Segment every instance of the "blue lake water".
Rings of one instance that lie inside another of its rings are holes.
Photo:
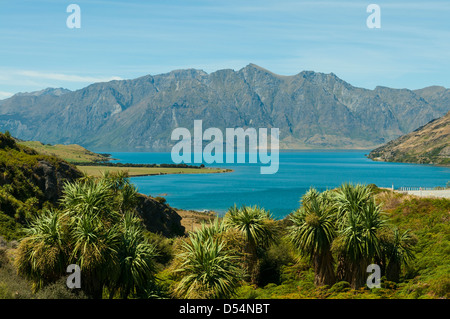
[[[234,169],[232,173],[208,174],[190,174],[170,175],[135,177],[131,179],[141,193],[153,196],[164,196],[172,207],[184,209],[203,210],[213,210],[221,214],[225,213],[230,206],[237,205],[257,205],[271,211],[276,218],[283,218],[298,207],[301,196],[312,186],[322,190],[336,187],[345,182],[360,183],[368,184],[373,183],[380,187],[426,187],[445,186],[450,179],[450,168],[427,165],[375,162],[364,156],[370,151],[296,151],[294,152],[280,152],[278,173],[270,175],[260,174],[260,166],[265,164],[216,164],[206,165]],[[130,153],[114,152],[112,157],[123,163],[172,163],[170,153]]]

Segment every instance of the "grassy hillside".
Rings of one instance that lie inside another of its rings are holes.
[[[373,150],[369,155],[372,160],[399,162],[437,164],[440,165],[450,165],[450,112],[444,116],[431,122],[410,133],[390,142],[383,146]]]
[[[69,162],[76,163],[87,163],[108,161],[109,157],[88,150],[79,145],[75,144],[67,145],[58,144],[54,145],[48,144],[44,144],[38,141],[19,141],[18,144],[31,148],[42,154],[59,157]]]
[[[414,196],[386,193],[379,197],[380,201],[384,201],[387,213],[392,217],[392,222],[400,228],[405,229],[409,228],[416,235],[418,240],[415,249],[416,258],[407,268],[405,274],[405,282],[400,285],[397,294],[402,297],[445,298],[450,298],[450,199],[419,198]]]
[[[0,133],[0,235],[8,239],[18,238],[21,234],[21,230],[27,219],[38,213],[42,208],[54,205],[57,201],[62,192],[62,188],[64,181],[70,181],[82,176],[81,172],[67,162],[57,157],[48,155],[41,154],[30,148],[16,143],[14,139],[7,132],[6,134]]]
[[[231,171],[224,169],[217,168],[191,167],[159,167],[157,164],[152,167],[138,167],[138,165],[128,165],[109,163],[107,166],[99,165],[99,163],[108,162],[111,158],[107,156],[90,151],[81,146],[76,144],[66,145],[59,144],[55,145],[48,144],[44,144],[38,141],[18,141],[17,144],[34,150],[39,153],[50,156],[55,156],[75,165],[79,164],[77,168],[88,175],[98,177],[107,171],[114,173],[122,171],[127,172],[129,177],[138,176],[177,174],[219,173]]]

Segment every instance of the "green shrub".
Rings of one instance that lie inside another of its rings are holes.
[[[351,288],[350,283],[349,283],[345,281],[342,281],[335,283],[329,290],[330,293],[337,293],[349,291]]]
[[[62,277],[61,279],[43,288],[36,293],[35,296],[36,299],[86,299],[87,297],[81,289],[69,289],[66,283],[67,277]]]
[[[430,282],[429,292],[434,296],[438,298],[442,298],[449,299],[450,297],[450,274],[447,274],[443,276],[432,280]]]
[[[165,204],[166,202],[166,198],[165,198],[161,196],[158,196],[154,198],[156,201],[162,204]]]
[[[292,251],[291,247],[288,243],[283,240],[279,244],[273,245],[265,252],[260,262],[259,268],[259,274],[258,283],[260,286],[264,286],[270,283],[280,284],[283,278],[282,273],[283,267],[288,265],[292,265],[295,261]]]
[[[153,233],[145,230],[145,236],[151,244],[155,245],[157,254],[155,261],[163,266],[168,264],[172,260],[174,256],[173,249],[173,239],[170,239],[159,234]]]
[[[8,251],[4,248],[0,248],[0,299],[30,299],[34,296],[31,291],[29,283],[24,279],[22,277],[18,276],[16,270],[9,260],[6,253]]]
[[[0,299],[14,299],[14,295],[9,289],[6,284],[0,282]]]
[[[258,291],[254,286],[247,284],[245,284],[243,285],[237,289],[236,296],[233,298],[240,299],[257,299],[259,296]]]
[[[14,219],[14,218],[7,215],[0,211],[0,236],[9,241],[12,240],[17,240],[24,236],[23,226]]]

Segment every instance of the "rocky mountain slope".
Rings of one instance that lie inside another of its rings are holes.
[[[446,115],[438,119],[430,121],[429,123],[410,133],[400,137],[382,146],[371,151],[368,157],[375,160],[384,161],[435,164],[446,165],[450,165],[450,111]]]
[[[203,128],[216,127],[225,132],[225,128],[246,127],[280,128],[281,148],[372,148],[383,144],[397,137],[410,132],[433,119],[441,116],[450,110],[450,90],[440,87],[425,88],[421,90],[395,89],[380,87],[370,90],[352,86],[335,75],[304,71],[292,76],[280,76],[253,64],[237,71],[226,69],[208,74],[200,70],[188,69],[153,76],[149,75],[135,79],[97,83],[76,91],[49,89],[34,93],[18,94],[0,102],[0,130],[9,130],[14,136],[26,140],[39,140],[45,143],[79,144],[96,151],[168,151],[175,142],[170,140],[172,130],[177,127],[185,127],[192,130],[194,119],[203,119]]]

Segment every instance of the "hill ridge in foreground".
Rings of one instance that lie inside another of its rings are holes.
[[[425,125],[408,134],[402,136],[382,146],[371,151],[368,157],[376,161],[400,162],[426,164],[430,164],[450,166],[450,111],[445,116],[431,121]]]
[[[23,229],[34,216],[39,216],[44,209],[58,208],[64,191],[64,185],[68,182],[75,182],[83,176],[82,172],[72,164],[59,157],[55,156],[42,154],[31,148],[20,144],[8,133],[0,133],[0,236],[9,240],[18,238],[22,233]],[[158,202],[155,198],[142,194],[137,195],[136,211],[142,219],[145,227],[148,231],[160,234],[167,237],[171,237],[183,235],[186,229],[180,224],[181,218],[171,206]]]

